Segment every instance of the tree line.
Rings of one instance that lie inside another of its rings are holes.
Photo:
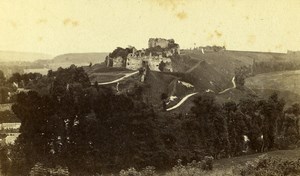
[[[300,68],[300,64],[296,62],[292,62],[276,61],[272,62],[268,61],[264,61],[260,62],[255,62],[253,66],[253,73],[256,74],[272,72],[279,71],[295,70],[299,70]]]
[[[54,167],[58,165],[68,168],[71,173],[91,174],[109,172],[124,168],[133,167],[141,168],[150,165],[162,169],[171,168],[179,158],[184,162],[189,162],[193,160],[201,160],[206,156],[212,156],[216,159],[241,155],[245,153],[248,145],[248,152],[259,152],[285,147],[299,141],[299,120],[300,108],[298,103],[290,107],[285,107],[284,101],[274,94],[267,99],[260,99],[251,96],[241,99],[239,103],[229,102],[221,105],[215,101],[214,95],[200,95],[194,99],[193,106],[188,114],[174,114],[156,111],[152,106],[141,101],[142,90],[137,88],[135,93],[116,94],[113,90],[108,87],[91,86],[87,75],[81,67],[72,67],[65,69],[60,69],[54,72],[50,71],[46,77],[40,79],[46,82],[47,92],[42,94],[35,91],[17,94],[16,103],[12,106],[13,111],[21,121],[20,135],[17,140],[15,145],[11,146],[9,157],[12,161],[9,172],[13,175],[21,175],[25,173],[29,173],[36,163],[41,163],[49,167]],[[246,135],[249,139],[247,145],[244,139]]]

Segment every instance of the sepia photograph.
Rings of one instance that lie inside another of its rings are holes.
[[[0,0],[0,176],[300,176],[300,0]]]

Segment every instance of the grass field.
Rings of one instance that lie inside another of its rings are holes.
[[[273,91],[281,93],[284,95],[284,98],[288,98],[290,102],[291,101],[299,102],[300,100],[298,99],[300,95],[300,70],[295,70],[297,71],[290,71],[276,72],[261,74],[246,79],[246,81],[245,85],[256,92],[257,92],[261,95],[266,94],[268,94]],[[290,96],[289,93],[294,95]]]

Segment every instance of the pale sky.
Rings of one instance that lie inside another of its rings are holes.
[[[293,50],[300,50],[300,0],[0,0],[0,50],[6,50],[36,52],[46,53],[54,55],[72,52],[109,52],[118,46],[125,47],[132,45],[139,49],[147,47],[149,37],[173,38],[183,48],[193,47],[195,42],[197,46],[216,45],[225,45],[227,49],[238,50],[284,52],[288,49]]]

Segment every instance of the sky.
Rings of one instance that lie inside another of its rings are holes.
[[[300,50],[300,0],[294,0],[170,0],[50,0],[0,0],[0,50],[45,53],[55,55],[74,52],[110,52],[117,47],[134,46],[139,49],[147,47],[148,38],[172,38],[183,48],[192,48],[196,46],[217,45],[224,46],[228,49],[233,50],[279,52],[285,52],[289,50]]]

